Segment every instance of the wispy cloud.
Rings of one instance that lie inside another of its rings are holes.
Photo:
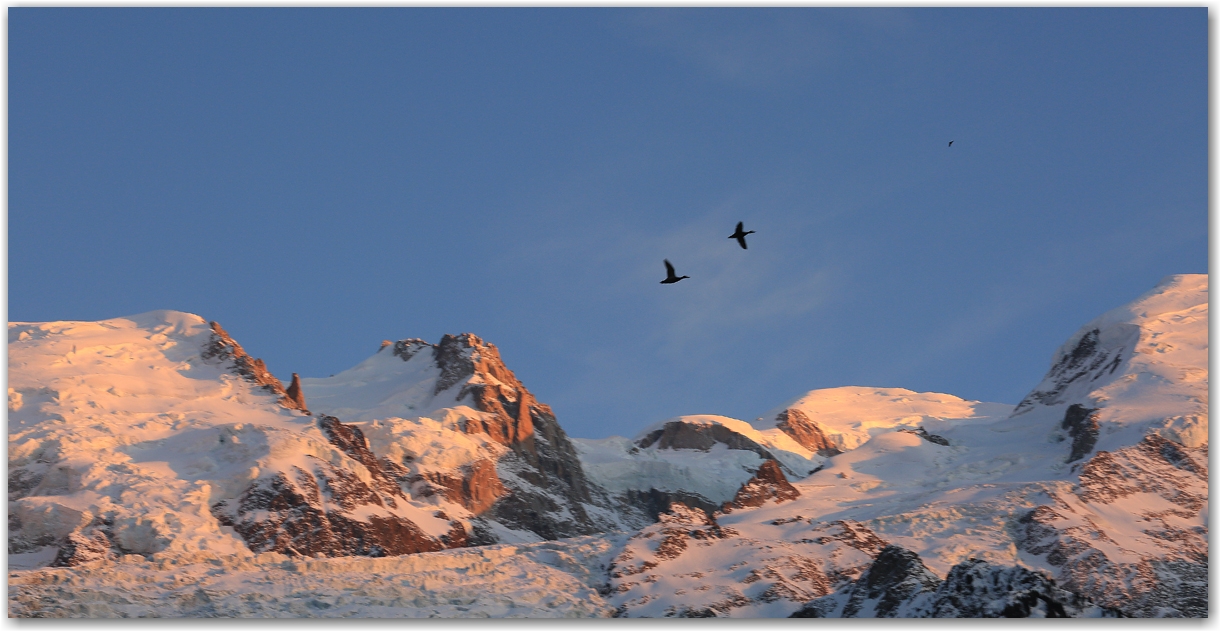
[[[618,22],[620,32],[643,46],[664,50],[715,78],[741,87],[756,88],[794,81],[810,80],[841,65],[863,38],[870,43],[870,37],[885,38],[905,36],[916,28],[916,20],[909,10],[894,8],[772,8],[751,9],[719,8],[690,9],[686,8],[643,9]]]
[[[770,9],[745,12],[731,9],[647,9],[634,14],[623,23],[623,30],[642,45],[665,49],[717,78],[746,87],[755,87],[772,83],[798,72],[827,64],[834,55],[831,30],[804,18],[810,15],[789,9]]]
[[[653,253],[673,252],[669,256],[679,268],[679,273],[692,276],[690,280],[655,293],[652,302],[665,316],[666,324],[661,348],[669,355],[688,354],[713,339],[733,339],[735,330],[764,327],[804,317],[824,303],[833,286],[831,269],[811,269],[797,263],[780,238],[758,225],[760,232],[747,238],[754,242],[754,251],[742,251],[727,235],[734,224],[723,208],[672,232],[650,239]],[[650,268],[660,272],[660,266],[657,260]]]

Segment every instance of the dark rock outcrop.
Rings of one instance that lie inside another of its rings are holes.
[[[1207,447],[1190,449],[1153,433],[1135,445],[1111,452],[1101,451],[1089,458],[1080,470],[1078,487],[1069,495],[1048,494],[1052,503],[1035,508],[1018,519],[1015,541],[1019,549],[1032,555],[1044,555],[1063,587],[1131,617],[1206,617],[1208,613],[1208,534],[1205,526],[1183,527],[1183,519],[1195,520],[1207,506]],[[1107,506],[1106,511],[1125,511],[1137,516],[1144,534],[1145,548],[1137,558],[1110,558],[1113,544],[1103,527],[1105,516],[1094,514],[1094,507]],[[1148,495],[1160,496],[1150,505]]]
[[[291,472],[281,472],[268,479],[259,480],[244,492],[236,503],[224,501],[213,507],[213,513],[222,524],[233,527],[253,552],[273,551],[292,555],[321,556],[388,556],[444,549],[444,542],[427,535],[408,519],[391,515],[355,519],[350,513],[359,507],[369,505],[385,507],[385,500],[353,474],[316,459],[312,459],[312,472],[295,466]]]
[[[862,613],[866,604],[871,605],[871,617],[896,617],[899,613],[899,605],[919,594],[936,588],[940,580],[922,562],[916,553],[899,546],[891,545],[883,549],[866,572],[855,583],[842,613],[843,617],[856,617]]]
[[[1061,426],[1067,431],[1072,439],[1071,449],[1067,462],[1072,462],[1080,459],[1091,452],[1097,441],[1100,429],[1095,409],[1090,409],[1078,404],[1072,404],[1066,411]]]
[[[408,361],[416,354],[420,351],[426,349],[432,349],[433,345],[423,340],[415,338],[400,340],[393,343],[393,349],[392,353],[404,361]],[[385,341],[382,346],[383,348],[389,341]]]
[[[310,456],[309,470],[296,466],[256,481],[235,501],[223,501],[212,507],[213,514],[221,523],[232,527],[254,552],[272,551],[298,555],[344,556],[348,555],[387,556],[437,550],[467,545],[468,538],[460,522],[451,522],[450,532],[439,538],[428,536],[411,520],[393,513],[393,509],[407,505],[408,499],[400,487],[401,467],[372,453],[361,430],[326,414],[318,417],[318,427],[330,443],[368,471],[370,478],[367,483],[350,467],[341,466]],[[379,513],[361,518],[355,515],[368,507]]]
[[[789,482],[775,460],[767,460],[760,467],[752,478],[742,485],[736,494],[734,500],[723,505],[722,511],[727,513],[735,509],[761,506],[769,500],[773,500],[777,503],[793,500],[801,495]]]
[[[833,456],[843,452],[825,435],[820,427],[799,409],[791,408],[780,413],[776,419],[777,423],[776,427],[791,437],[800,445],[822,456]]]
[[[1103,332],[1099,329],[1088,330],[1080,337],[1070,351],[1063,353],[1052,366],[1041,383],[1018,404],[1013,413],[1017,415],[1027,411],[1037,404],[1052,405],[1063,403],[1066,391],[1074,384],[1092,383],[1107,376],[1115,374],[1126,356],[1131,356],[1128,348],[1139,336],[1139,327],[1131,324],[1117,324],[1105,334],[1114,337],[1107,344],[1103,344]]]
[[[709,514],[716,512],[722,507],[694,492],[660,490],[651,488],[647,491],[628,490],[624,495],[624,499],[628,505],[642,509],[647,516],[654,522],[660,520],[660,515],[670,511],[673,504],[679,504]]]
[[[109,537],[100,529],[96,529],[87,535],[79,531],[70,533],[65,541],[60,547],[54,560],[51,565],[55,567],[70,567],[97,560],[115,557]]]
[[[944,446],[949,446],[949,441],[941,436],[928,433],[926,429],[922,427],[919,427],[915,429],[901,428],[896,431],[914,434],[929,442]]]
[[[1122,613],[1113,608],[1099,607],[1086,597],[1059,587],[1052,578],[1043,573],[1018,566],[998,566],[979,559],[970,559],[953,566],[943,582],[930,572],[915,553],[896,546],[887,546],[860,578],[831,595],[813,600],[790,617],[895,617],[918,618],[1012,618],[1121,617]]]
[[[765,460],[775,460],[774,456],[766,449],[751,439],[717,423],[692,423],[680,421],[671,421],[637,441],[636,445],[640,448],[648,448],[654,446],[658,449],[689,449],[708,451],[718,443],[725,444],[728,448],[749,451],[757,454]]]
[[[1016,566],[996,566],[980,559],[971,559],[953,566],[931,601],[920,613],[928,617],[955,618],[1021,618],[1036,617],[1055,618],[1078,617],[1093,604],[1088,599],[1058,587],[1053,579],[1043,573]],[[1110,616],[1117,616],[1117,611],[1110,611]]]

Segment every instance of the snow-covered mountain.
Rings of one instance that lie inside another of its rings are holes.
[[[576,536],[641,525],[647,521],[640,511],[612,503],[600,487],[589,483],[573,445],[548,406],[538,401],[502,362],[497,348],[470,333],[456,336],[446,335],[436,346],[417,339],[385,342],[374,355],[351,369],[325,379],[301,380],[313,409],[347,420],[362,429],[373,452],[393,462],[403,473],[402,481],[412,495],[471,526],[472,543],[520,542]]]
[[[1047,376],[1016,407],[893,388],[839,388],[811,391],[748,422],[719,416],[684,416],[657,422],[631,438],[572,439],[504,364],[496,347],[471,334],[386,343],[358,366],[326,379],[297,379],[286,387],[215,323],[177,312],[157,312],[99,322],[10,323],[9,348],[9,523],[10,607],[13,615],[527,616],[1207,616],[1207,276],[1171,276],[1146,295],[1087,324],[1055,353]]]
[[[435,346],[414,339],[386,345],[362,364],[328,379],[297,379],[287,389],[218,325],[181,312],[156,312],[107,321],[10,325],[10,553],[54,556],[54,565],[68,566],[117,555],[221,550],[244,554],[270,551],[311,556],[394,555],[500,541],[534,541],[601,532],[647,523],[642,511],[611,505],[602,489],[587,483],[573,447],[547,406],[538,402],[502,363],[495,347],[472,335],[447,336]]]
[[[462,525],[404,494],[392,462],[377,460],[364,445],[359,430],[326,416],[311,417],[301,409],[299,393],[286,389],[217,325],[190,314],[163,311],[98,322],[11,323],[9,329],[9,553],[50,559],[56,565],[73,565],[123,554],[219,552],[241,555],[269,551],[311,555],[400,554],[463,545],[466,535]]]
[[[812,391],[750,422],[714,415],[682,416],[653,424],[632,438],[574,439],[589,478],[626,501],[645,496],[679,499],[688,506],[714,510],[731,500],[765,460],[776,460],[785,476],[802,479],[830,464],[831,457],[856,448],[873,435],[898,430],[920,432],[924,426],[939,429],[960,421],[980,422],[1005,416],[1013,410],[1010,405],[965,401],[951,395],[913,392],[905,389],[846,387]]]
[[[890,606],[848,607],[868,566],[827,545],[845,538],[853,548],[877,559],[886,544],[902,550],[939,581],[959,568],[985,563],[1004,573],[1017,566],[1042,573],[1088,603],[1080,612],[1118,611],[1131,616],[1207,616],[1207,276],[1174,276],[1126,307],[1111,311],[1082,328],[1055,355],[1046,378],[1010,415],[946,418],[937,411],[901,424],[873,416],[890,395],[880,389],[862,404],[858,427],[869,428],[868,440],[834,457],[810,476],[790,482],[797,493],[747,510],[724,511],[707,517],[710,526],[689,527],[690,514],[679,508],[680,529],[664,521],[637,533],[615,564],[611,585],[619,615],[786,615],[798,610],[824,615],[934,615],[938,608],[922,601]],[[845,392],[814,392],[799,401],[831,403],[828,413],[802,405],[808,419],[828,418],[826,435],[851,418],[839,402],[867,395],[860,388]],[[922,580],[910,595],[938,593],[932,579]],[[999,411],[996,406],[949,401],[957,409]],[[834,523],[851,534],[824,535]],[[800,610],[811,593],[822,600]]]

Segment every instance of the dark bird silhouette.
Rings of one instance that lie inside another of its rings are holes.
[[[954,141],[950,140],[952,141],[949,141],[948,146],[951,147]]]
[[[746,235],[754,233],[754,230],[743,232],[743,222],[738,222],[736,232],[727,238],[736,239],[743,249],[747,249],[747,246],[745,238]]]
[[[689,278],[689,276],[676,276],[673,265],[666,259],[664,262],[667,273],[667,279],[660,281],[663,284],[670,284],[675,283],[683,279]]]

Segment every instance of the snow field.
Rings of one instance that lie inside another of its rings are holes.
[[[148,560],[132,554],[116,562],[98,561],[74,568],[9,570],[10,615],[53,617],[248,617],[271,618],[322,617],[427,618],[525,617],[538,618],[610,617],[614,610],[599,594],[606,566],[626,536],[612,534],[522,545],[498,545],[385,558],[292,559],[272,552],[240,559],[226,556],[159,554]]]
[[[956,421],[982,421],[1003,418],[1011,412],[1012,405],[963,400],[953,395],[929,392],[920,393],[901,388],[849,387],[843,387],[813,390],[769,411],[751,423],[760,430],[774,429],[779,414],[789,409],[800,410],[822,429],[823,433],[843,451],[855,449],[874,436],[902,427],[913,429],[921,425],[935,433],[935,429]]]

